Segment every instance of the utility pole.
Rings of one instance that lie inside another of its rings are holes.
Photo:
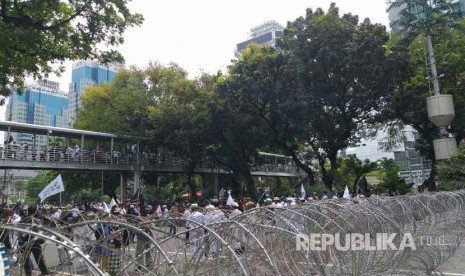
[[[448,159],[457,153],[457,144],[454,137],[450,137],[447,128],[455,116],[455,113],[453,100],[453,96],[447,94],[441,95],[440,90],[433,45],[431,33],[427,33],[426,37],[428,52],[428,61],[430,65],[432,78],[434,95],[427,98],[427,105],[428,117],[432,123],[439,128],[439,138],[433,141],[435,156],[436,160],[441,160]]]
[[[436,23],[430,18],[433,14],[435,1],[426,1],[418,2],[407,0],[389,0],[386,2],[390,5],[387,11],[399,14],[404,11],[415,17],[415,21],[404,22],[406,24],[425,33],[428,53],[428,60],[434,92],[434,95],[427,98],[427,104],[428,118],[433,124],[439,128],[439,138],[433,141],[434,151],[436,160],[441,160],[448,159],[457,153],[457,144],[454,137],[450,137],[447,129],[451,122],[455,116],[454,104],[452,95],[441,95],[434,53],[431,26]],[[441,10],[435,13],[442,13],[445,11]],[[403,21],[400,19],[396,19],[397,22]],[[455,13],[451,10],[451,14]]]

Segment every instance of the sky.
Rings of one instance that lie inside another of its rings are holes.
[[[235,45],[249,38],[250,28],[270,20],[274,20],[285,26],[287,22],[304,15],[307,8],[316,8],[321,7],[326,11],[331,2],[335,2],[341,13],[350,13],[359,15],[361,19],[368,17],[374,22],[387,25],[386,0],[253,0],[174,0],[166,1],[144,0],[132,0],[129,5],[131,11],[143,14],[145,20],[142,26],[128,29],[125,33],[125,43],[118,48],[125,58],[127,65],[135,65],[142,68],[146,67],[150,61],[155,61],[165,64],[172,62],[176,63],[189,72],[190,77],[198,76],[201,72],[214,73],[219,70],[224,70],[234,57]],[[62,90],[66,91],[71,80],[71,63],[68,63],[66,72],[59,78],[51,78],[60,82]]]

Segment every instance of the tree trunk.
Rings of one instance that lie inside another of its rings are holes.
[[[429,192],[434,191],[436,191],[436,185],[437,167],[437,162],[434,158],[432,161],[432,165],[431,172],[429,177],[424,184],[426,186],[422,188],[427,188]]]
[[[436,190],[436,186],[437,166],[437,160],[435,159],[434,148],[435,147],[431,147],[429,151],[429,156],[432,161],[431,168],[431,172],[429,178],[424,181],[420,187],[421,192],[422,191],[426,189],[429,191],[434,191]],[[430,145],[433,145],[433,141],[432,139],[428,141]]]
[[[196,198],[196,188],[192,180],[194,174],[195,168],[197,164],[196,162],[190,161],[186,167],[184,169],[186,173],[187,177],[187,182],[189,189],[189,198]]]
[[[246,183],[247,190],[251,197],[254,201],[258,201],[259,198],[255,183],[251,174],[250,171],[244,171],[242,174],[245,179]]]
[[[193,174],[188,174],[187,177],[187,182],[189,190],[189,198],[196,198],[196,188],[193,182],[192,178]]]
[[[324,170],[325,172],[323,176],[323,181],[326,187],[329,191],[333,191],[332,190],[334,179],[334,175],[337,169],[337,155],[335,154],[332,154],[327,156],[327,157],[330,161],[330,171],[328,172],[325,171],[327,170]],[[322,167],[322,171],[323,169],[325,164],[320,163],[320,166]]]
[[[332,176],[329,174],[331,173],[327,171],[325,166],[326,164],[326,158],[320,155],[317,155],[317,157],[321,172],[322,176],[322,180],[326,188],[328,188],[331,192],[332,188],[333,179]]]
[[[315,180],[315,175],[312,169],[300,161],[294,152],[289,151],[290,154],[293,160],[297,167],[298,167],[307,173],[309,181],[309,185],[313,185],[316,183]]]

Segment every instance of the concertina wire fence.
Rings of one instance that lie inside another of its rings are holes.
[[[465,232],[465,191],[425,193],[415,195],[391,197],[373,197],[360,200],[346,199],[307,202],[282,208],[253,208],[233,217],[226,213],[224,221],[201,225],[193,221],[188,221],[192,229],[185,230],[186,219],[159,219],[151,220],[144,217],[125,216],[102,219],[81,215],[79,221],[54,227],[4,224],[0,225],[0,231],[8,231],[11,237],[28,236],[45,240],[44,250],[49,269],[58,275],[416,275],[435,274],[439,266],[455,253]],[[340,250],[333,245],[324,250],[298,250],[299,235],[332,234],[343,235],[353,233],[362,233],[375,244],[378,233],[394,233],[397,237],[392,241],[398,245],[400,240],[407,232],[415,240],[415,249],[395,250],[391,248],[383,250]],[[29,255],[32,241],[10,250],[10,275],[25,275],[22,266],[25,256]],[[96,240],[94,233],[95,228],[107,225],[113,235]],[[53,261],[58,259],[58,250],[64,250],[65,255],[73,264],[58,267]],[[178,226],[175,234],[169,233],[170,226]],[[191,237],[186,240],[187,231]],[[117,237],[121,242],[115,243]],[[16,259],[16,265],[11,264]]]

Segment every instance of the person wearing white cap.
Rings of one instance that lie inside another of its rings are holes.
[[[204,233],[204,231],[202,227],[205,223],[205,215],[198,211],[199,206],[197,205],[199,204],[192,204],[191,207],[192,212],[188,218],[189,222],[189,242],[191,247],[191,251],[194,255],[199,249],[201,249],[203,241],[202,237]]]
[[[237,254],[239,254],[243,252],[244,251],[244,247],[242,247],[242,243],[241,242],[244,236],[243,229],[239,227],[235,224],[232,225],[234,236],[233,246]],[[239,209],[239,205],[236,201],[231,204],[231,207],[233,210],[230,214],[229,218],[231,219],[242,214],[242,213]]]
[[[205,224],[210,228],[214,230],[218,228],[219,224],[217,223],[225,220],[225,216],[223,212],[217,208],[218,204],[218,202],[213,202],[214,205],[210,204],[205,207],[207,211],[206,215],[205,216]],[[209,251],[212,256],[213,256],[218,253],[219,246],[219,242],[216,238],[211,235],[208,236],[209,240],[207,244],[211,245],[209,247]]]
[[[278,207],[279,201],[280,203],[280,198],[278,197],[274,197],[273,200],[273,202],[271,203],[269,208],[273,208],[273,209]]]

